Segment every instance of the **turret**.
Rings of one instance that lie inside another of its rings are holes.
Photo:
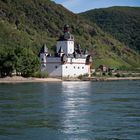
[[[42,66],[46,66],[47,60],[47,58],[46,58],[48,55],[48,49],[45,43],[41,49],[40,54],[40,58]]]
[[[73,54],[74,50],[74,36],[71,34],[69,29],[69,25],[65,25],[64,28],[64,35],[62,36],[60,36],[59,40],[58,38],[56,49],[57,47],[57,53],[59,53],[60,47],[66,55]]]

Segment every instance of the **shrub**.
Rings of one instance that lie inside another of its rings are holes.
[[[79,75],[78,78],[79,79],[81,80],[83,77],[83,75]]]
[[[48,77],[48,73],[47,72],[43,72],[39,71],[37,72],[36,72],[31,76],[38,78],[47,78]]]
[[[108,75],[111,76],[112,76],[112,72],[108,72]]]
[[[121,77],[120,73],[118,73],[114,76],[118,77]]]
[[[82,80],[81,79],[88,77],[88,74],[83,74],[85,75],[80,75],[79,74],[78,79]]]
[[[101,74],[104,76],[106,76],[106,73],[104,72]]]
[[[126,77],[128,75],[122,74],[121,77]]]
[[[92,72],[92,76],[96,76],[97,75],[95,71],[93,74]]]

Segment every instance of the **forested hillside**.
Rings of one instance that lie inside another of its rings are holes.
[[[22,71],[21,67],[24,62],[24,57],[25,55],[34,57],[38,54],[40,49],[44,43],[46,43],[51,52],[55,51],[55,47],[56,41],[63,31],[63,27],[65,24],[69,24],[71,28],[73,35],[74,33],[76,43],[80,43],[82,48],[86,48],[90,51],[93,56],[93,67],[97,67],[101,64],[104,64],[110,67],[125,68],[140,67],[140,56],[134,51],[123,45],[123,44],[116,40],[110,35],[102,31],[95,23],[88,21],[81,17],[69,11],[62,6],[55,3],[49,0],[0,0],[0,54],[2,59],[0,61],[1,64],[0,69],[4,67],[8,68],[13,69],[17,68],[17,70]],[[36,63],[38,66],[38,62],[35,57],[34,59],[35,60],[32,64]],[[16,59],[10,59],[14,55]],[[29,70],[27,74],[33,72]],[[17,55],[17,52],[21,52],[21,53]],[[13,67],[13,62],[15,63]],[[10,62],[7,61],[10,60]]]
[[[91,41],[89,42],[84,43],[84,42],[92,36],[97,35],[101,35],[101,31],[100,30],[96,25],[87,23],[78,16],[69,11],[60,5],[58,5],[53,2],[49,0],[20,0],[20,2],[17,0],[0,0],[0,5],[1,13],[0,11],[1,25],[1,31],[2,44],[15,46],[15,44],[22,46],[34,46],[35,50],[38,51],[42,45],[42,44],[47,43],[47,45],[52,47],[55,43],[56,39],[63,33],[63,28],[64,24],[68,24],[71,26],[72,32],[78,38],[83,39],[82,43],[86,44],[86,46],[88,46],[92,45]],[[77,41],[80,39],[76,39]],[[4,34],[2,34],[3,31]]]
[[[137,50],[140,52],[140,7],[110,7],[112,8],[107,8],[91,10],[80,14],[80,15],[94,23],[95,23],[104,30],[104,31],[109,33],[129,47]]]

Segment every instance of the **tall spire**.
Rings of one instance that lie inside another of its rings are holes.
[[[44,45],[44,52],[47,53],[48,51],[47,45],[45,43]]]

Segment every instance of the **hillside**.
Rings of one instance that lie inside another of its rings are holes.
[[[55,49],[55,44],[58,36],[62,34],[64,24],[70,24],[72,32],[75,36],[76,43],[80,43],[82,48],[86,48],[90,51],[93,56],[93,66],[97,68],[100,64],[104,64],[110,67],[125,68],[140,67],[140,56],[134,51],[124,46],[123,44],[116,40],[110,35],[104,32],[95,24],[91,22],[87,21],[79,16],[69,11],[62,6],[55,3],[49,0],[19,0],[4,0],[0,0],[0,51],[5,49],[10,48],[14,49],[15,47],[24,48],[31,48],[34,52],[34,53],[38,54],[40,49],[45,42],[49,48],[52,53]]]
[[[117,39],[124,43],[131,48],[134,49],[138,50],[140,53],[140,13],[140,7],[110,7],[112,8],[107,8],[91,10],[80,14],[80,15],[94,23],[95,23],[102,29],[112,35]]]

